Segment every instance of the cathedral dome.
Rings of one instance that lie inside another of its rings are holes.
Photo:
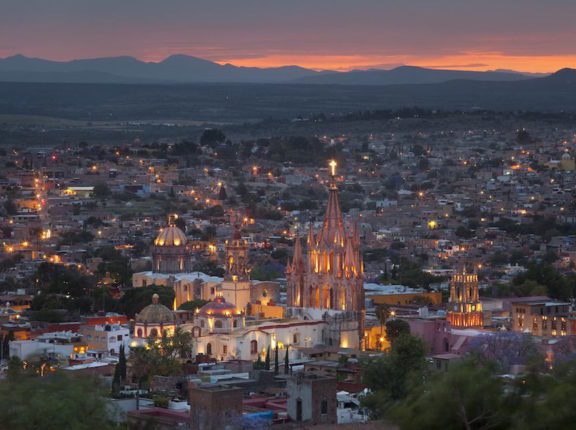
[[[137,323],[154,324],[174,324],[175,318],[173,312],[167,307],[159,303],[159,297],[157,293],[152,296],[152,304],[147,306],[138,314],[137,314],[135,319]]]
[[[201,316],[232,316],[236,312],[236,308],[232,303],[227,303],[224,297],[219,296],[212,301],[206,304],[198,311]]]
[[[171,225],[161,230],[154,242],[154,245],[160,247],[185,246],[187,242],[187,238],[183,231],[174,225]]]

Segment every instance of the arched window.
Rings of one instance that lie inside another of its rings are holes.
[[[206,354],[209,356],[213,355],[212,354],[212,347],[211,343],[208,343],[206,346]]]
[[[204,319],[201,319],[200,322],[200,327],[203,328],[205,327],[205,323]]]
[[[222,328],[223,326],[222,320],[218,319],[216,321],[215,319],[214,327],[217,328]]]
[[[156,337],[158,336],[158,332],[156,328],[152,328],[150,332],[150,336],[152,337]]]
[[[143,332],[141,328],[140,327],[137,331],[137,337],[142,338]]]
[[[257,340],[252,340],[250,343],[250,354],[257,354],[258,352],[258,344]]]

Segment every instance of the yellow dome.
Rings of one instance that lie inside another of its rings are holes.
[[[163,305],[159,303],[159,296],[155,293],[152,298],[152,304],[147,306],[138,314],[137,314],[135,319],[137,323],[158,324],[175,324],[175,318],[173,313],[170,309]]]
[[[154,242],[154,245],[159,246],[183,246],[187,244],[187,239],[184,233],[177,226],[172,225],[161,230]]]

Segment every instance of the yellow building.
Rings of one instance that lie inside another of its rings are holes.
[[[561,169],[567,171],[574,171],[576,168],[576,164],[575,159],[571,157],[569,153],[564,153],[561,158],[560,165]]]
[[[427,303],[434,305],[442,305],[442,292],[428,292],[424,291],[422,292],[415,292],[399,293],[376,295],[369,295],[375,305],[380,305],[382,304],[392,306],[410,305],[422,303],[422,304]]]

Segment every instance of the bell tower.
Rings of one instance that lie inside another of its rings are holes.
[[[479,298],[478,277],[477,273],[469,273],[464,265],[458,272],[452,276],[450,284],[450,295],[448,307],[447,318],[452,327],[464,328],[477,327],[483,327],[483,320],[482,305]]]
[[[233,228],[232,237],[226,241],[226,270],[221,288],[222,295],[228,303],[233,303],[238,310],[244,310],[250,299],[251,290],[250,271],[248,263],[249,253],[249,245],[241,236],[240,224],[236,216],[232,216],[231,221]]]

